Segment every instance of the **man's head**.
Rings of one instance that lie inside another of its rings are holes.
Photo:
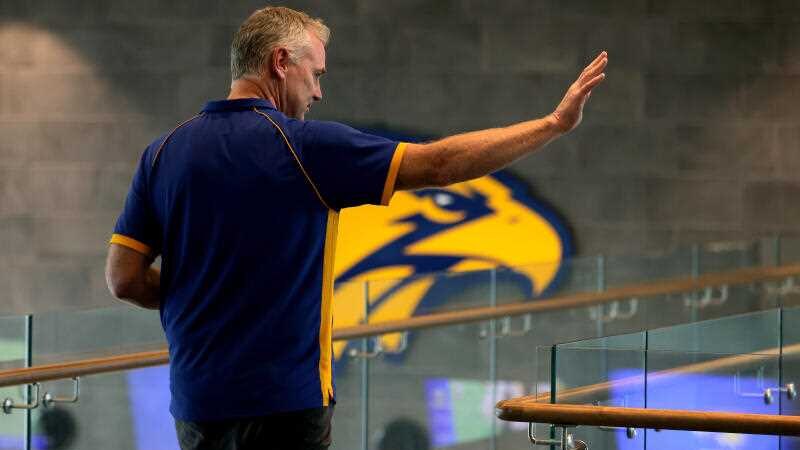
[[[302,12],[283,7],[266,7],[253,13],[240,27],[234,37],[231,47],[231,70],[232,80],[247,79],[263,84],[274,98],[275,106],[290,117],[302,119],[310,107],[312,102],[320,100],[322,96],[319,78],[325,71],[325,48],[330,36],[330,29],[319,19],[315,19]]]

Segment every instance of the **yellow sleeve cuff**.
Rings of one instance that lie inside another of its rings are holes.
[[[134,250],[147,256],[151,256],[151,248],[147,245],[139,241],[129,237],[119,234],[113,234],[108,244],[116,244],[121,245]]]
[[[399,142],[396,148],[390,164],[382,195],[381,202],[382,205],[388,205],[390,200],[394,194],[397,175],[406,149],[407,143],[403,142]]]

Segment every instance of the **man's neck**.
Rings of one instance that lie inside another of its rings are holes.
[[[227,98],[228,100],[250,98],[260,98],[271,102],[273,106],[278,107],[276,100],[277,96],[270,92],[269,88],[257,79],[249,78],[240,78],[232,82],[230,92]]]

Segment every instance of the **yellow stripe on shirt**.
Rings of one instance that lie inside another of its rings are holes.
[[[333,273],[338,225],[339,213],[333,210],[329,210],[327,218],[325,244],[324,243],[323,266],[322,295],[320,321],[319,342],[320,350],[319,369],[323,406],[328,406],[333,395],[332,372],[332,306],[334,277]]]
[[[406,149],[407,143],[401,141],[397,146],[393,155],[387,175],[383,191],[381,202],[382,205],[388,205],[389,202],[394,193],[396,181],[402,159]]]
[[[118,244],[134,250],[145,255],[146,256],[150,256],[151,252],[151,248],[147,245],[139,241],[124,235],[118,234],[113,234],[108,244]]]

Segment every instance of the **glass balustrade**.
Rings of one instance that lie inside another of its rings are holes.
[[[760,388],[770,388],[775,401],[764,408],[791,413],[794,404],[780,388],[788,383],[787,374],[800,372],[800,353],[770,354],[764,350],[800,347],[800,328],[786,325],[796,310],[774,308],[800,303],[800,289],[790,281],[706,286],[682,292],[616,298],[601,305],[553,308],[507,318],[435,327],[334,342],[337,401],[332,448],[388,450],[406,444],[411,448],[514,449],[526,440],[527,426],[494,419],[494,404],[501,399],[533,394],[542,402],[550,401],[651,407],[659,400],[666,406],[701,409],[705,403],[689,403],[705,390],[688,387],[704,376],[713,381],[708,396],[721,395],[722,386],[751,403]],[[661,256],[572,258],[558,263],[493,268],[487,263],[464,265],[462,272],[409,274],[337,282],[334,298],[334,330],[425,315],[536,300],[540,297],[568,300],[587,293],[740,269],[800,262],[799,240],[783,239],[699,245]],[[32,410],[14,409],[0,418],[0,448],[96,448],[177,449],[168,404],[168,367],[162,366],[81,377],[79,401],[70,403],[75,387],[72,380],[42,382],[38,398],[48,392],[59,401]],[[5,369],[163,348],[165,344],[157,313],[108,301],[111,307],[0,318],[0,362]],[[626,449],[663,439],[669,449],[670,435],[641,430],[629,440],[626,430],[582,430],[594,448],[624,445]],[[654,374],[731,357],[743,358],[741,373],[729,367],[677,376],[659,386],[646,380]],[[30,386],[2,388],[3,396],[22,406],[35,394]],[[537,433],[550,433],[540,425]]]
[[[3,402],[3,416],[0,420],[0,449],[20,449],[25,447],[29,439],[30,409],[19,409],[19,407],[33,403],[35,390],[29,386],[13,386],[0,389],[0,402]],[[5,369],[10,369],[26,367],[30,365],[30,332],[31,316],[10,316],[8,317],[0,317],[0,368]],[[12,405],[18,407],[12,409]]]
[[[556,394],[548,400],[555,403],[745,413],[799,415],[800,399],[796,398],[795,383],[799,380],[800,356],[800,308],[790,307],[762,311],[620,335],[556,344],[548,351],[540,348],[541,359],[551,358],[550,388]],[[762,449],[797,448],[798,438],[722,433],[701,433],[687,431],[590,427],[581,427],[573,433],[596,449],[680,449],[689,448]],[[538,435],[549,432],[549,426],[538,424]]]

